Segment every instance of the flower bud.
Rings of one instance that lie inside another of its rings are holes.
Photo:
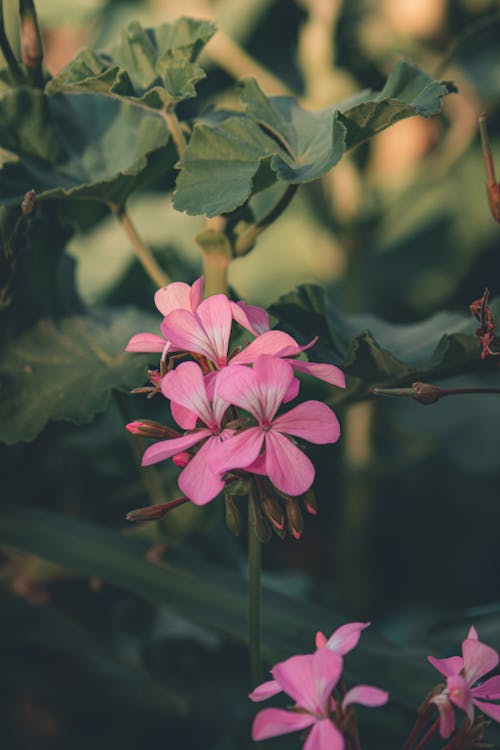
[[[249,510],[251,517],[251,524],[258,540],[262,543],[266,543],[270,541],[271,537],[271,529],[269,525],[262,515],[257,500],[251,495]]]
[[[29,190],[25,195],[21,204],[21,210],[24,217],[28,216],[32,213],[34,208],[36,195],[35,190]]]
[[[285,504],[285,510],[286,512],[288,529],[290,533],[296,540],[300,539],[303,532],[303,518],[297,498],[293,497],[289,497]]]
[[[315,496],[313,490],[309,490],[303,495],[302,500],[305,508],[308,513],[314,516],[317,515],[317,504]]]
[[[412,386],[414,393],[413,398],[421,404],[426,405],[432,404],[439,400],[443,394],[443,389],[437,386],[420,382],[414,382]]]
[[[128,432],[141,437],[151,439],[165,439],[179,437],[179,433],[171,429],[166,427],[159,423],[152,420],[145,419],[143,420],[137,420],[129,423],[125,426]]]
[[[170,511],[190,501],[185,496],[180,498],[166,503],[148,506],[130,511],[126,516],[126,520],[131,521],[147,521],[158,520],[164,517]]]
[[[264,515],[274,528],[279,531],[285,531],[285,515],[278,499],[270,493],[265,492],[261,492],[260,499],[261,501],[261,505]]]
[[[172,460],[175,465],[180,468],[184,468],[188,464],[191,459],[191,455],[186,452],[182,452],[177,454],[172,457]]]
[[[231,496],[226,492],[224,493],[226,509],[226,523],[229,530],[236,536],[240,535],[242,523],[241,515]]]

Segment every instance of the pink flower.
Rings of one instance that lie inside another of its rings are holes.
[[[343,663],[341,655],[323,647],[313,654],[296,656],[278,664],[272,670],[273,682],[283,691],[292,698],[296,705],[291,711],[274,708],[266,708],[259,712],[255,718],[252,730],[252,739],[261,740],[280,735],[311,728],[304,746],[304,750],[344,750],[345,744],[344,737],[331,718],[338,706],[331,695],[341,676]],[[353,703],[374,707],[384,705],[388,699],[388,693],[374,687],[359,685],[348,691],[340,704],[343,711]],[[263,700],[277,692],[266,693],[263,683],[248,696],[255,702]]]
[[[474,719],[474,705],[487,716],[500,722],[500,704],[489,702],[493,700],[500,700],[500,676],[494,676],[478,685],[474,684],[485,675],[497,667],[499,660],[499,655],[495,650],[479,641],[476,629],[471,627],[467,637],[462,644],[462,656],[457,656],[441,659],[429,656],[428,660],[446,679],[446,687],[443,692],[431,699],[438,709],[440,714],[440,735],[445,739],[451,736],[455,728],[454,705],[464,711],[472,723]]]
[[[287,436],[294,436],[319,444],[333,443],[338,440],[340,433],[338,420],[331,409],[319,401],[307,401],[279,416],[275,416],[285,397],[294,378],[292,367],[287,361],[263,354],[256,359],[253,369],[238,365],[226,368],[217,378],[216,385],[219,396],[228,402],[248,411],[257,420],[257,425],[243,430],[219,444],[213,454],[214,470],[221,473],[230,469],[243,468],[250,472],[267,475],[277,489],[293,496],[307,492],[313,482],[315,474],[313,463],[294,444]]]
[[[338,653],[344,655],[356,647],[359,641],[362,631],[368,627],[371,623],[352,622],[344,625],[335,630],[328,640],[322,632],[316,633],[316,645],[317,649],[325,647]]]
[[[148,448],[143,455],[142,465],[147,466],[180,454],[186,459],[185,453],[199,443],[203,443],[191,459],[185,463],[185,467],[179,476],[178,483],[184,495],[197,505],[205,504],[214,498],[224,488],[224,481],[210,469],[212,462],[211,456],[215,446],[232,434],[232,430],[223,430],[222,419],[229,404],[219,396],[216,383],[211,405],[206,383],[199,366],[193,362],[182,363],[174,370],[164,376],[162,383],[162,393],[172,401],[172,413],[179,425],[185,429],[187,423],[190,431],[180,437],[157,442]],[[204,424],[204,428],[194,429],[198,419]]]

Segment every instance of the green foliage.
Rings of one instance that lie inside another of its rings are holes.
[[[145,357],[128,354],[123,350],[132,332],[152,325],[152,319],[131,309],[121,311],[117,310],[105,320],[88,316],[64,318],[57,322],[42,320],[5,346],[1,353],[0,378],[2,396],[0,410],[0,439],[8,444],[33,440],[50,419],[87,422],[108,405],[111,391],[115,389],[129,389],[144,377]]]
[[[154,109],[163,109],[175,103],[195,96],[195,84],[205,76],[204,71],[194,61],[203,47],[215,33],[215,26],[209,21],[199,21],[188,18],[181,18],[172,24],[165,24],[153,29],[145,29],[137,22],[131,23],[123,33],[120,43],[107,52],[98,52],[88,49],[83,50],[50,82],[47,89],[49,93],[65,92],[94,93],[129,99],[135,103]]]
[[[243,81],[241,99],[245,112],[244,116],[226,112],[213,122],[197,123],[182,159],[174,200],[176,208],[191,214],[205,213],[210,216],[232,211],[247,201],[251,195],[275,181],[296,184],[317,179],[338,163],[345,152],[400,120],[415,115],[426,117],[439,112],[442,97],[455,90],[451,83],[435,81],[422,71],[406,62],[396,64],[383,90],[378,93],[366,92],[347,102],[337,104],[317,112],[307,112],[291,97],[267,97],[254,79]]]

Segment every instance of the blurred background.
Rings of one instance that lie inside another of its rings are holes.
[[[500,2],[493,0],[146,0],[123,2],[117,0],[44,0],[38,3],[49,71],[54,75],[83,46],[103,47],[113,42],[131,19],[151,26],[184,15],[214,18],[220,30],[201,57],[208,77],[198,85],[199,97],[181,106],[184,119],[235,99],[234,81],[244,75],[256,75],[267,94],[294,94],[305,108],[320,109],[365,88],[381,89],[394,61],[409,58],[433,76],[455,81],[460,93],[445,98],[443,116],[404,120],[357,149],[321,180],[304,186],[280,220],[261,236],[254,251],[232,264],[230,279],[235,295],[265,307],[300,284],[320,284],[326,291],[328,304],[346,314],[369,313],[396,324],[418,322],[443,309],[464,313],[487,285],[495,297],[500,287],[500,229],[489,214],[477,122],[479,113],[486,110],[493,150],[500,165]],[[428,644],[428,654],[456,650],[473,620],[484,640],[500,648],[499,441],[500,403],[490,397],[463,397],[424,408],[416,403],[367,400],[340,409],[344,437],[335,449],[316,448],[318,517],[307,520],[302,542],[272,540],[264,550],[264,580],[270,588],[322,605],[351,619],[371,620],[377,632],[403,647]],[[145,746],[224,749],[251,747],[248,726],[254,709],[234,696],[247,694],[246,655],[241,644],[185,620],[167,606],[157,606],[97,579],[89,580],[35,557],[5,549],[1,556],[2,746],[9,750],[136,750]],[[155,498],[174,499],[176,469],[160,465],[156,481],[140,472],[122,424],[133,416],[159,417],[160,402],[121,397],[87,427],[51,423],[34,443],[0,448],[5,496],[16,496],[41,508],[123,529],[126,512]],[[97,210],[77,227],[69,245],[84,302],[110,307],[131,304],[151,311],[153,290],[113,218]],[[160,523],[125,531],[147,539],[152,557],[180,547],[188,557],[245,571],[245,538],[233,538],[225,527],[222,501],[201,509],[185,505]],[[130,214],[172,278],[192,282],[201,272],[195,237],[204,220],[173,211],[169,185],[160,181],[130,200]],[[411,725],[411,716],[376,719],[363,748],[398,747],[397,734]],[[440,384],[489,382],[496,377],[493,362],[482,377],[467,375]],[[273,747],[299,747],[293,736]],[[429,689],[437,682],[429,667]]]

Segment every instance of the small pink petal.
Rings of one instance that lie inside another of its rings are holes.
[[[213,353],[211,359],[218,367],[222,367],[226,365],[231,328],[232,318],[231,306],[226,296],[222,294],[217,294],[209,297],[201,302],[196,311],[196,315],[203,327]]]
[[[303,750],[344,750],[345,742],[341,733],[330,719],[326,718],[315,723],[305,742]]]
[[[187,450],[195,445],[202,440],[211,435],[210,430],[200,430],[180,437],[167,440],[160,441],[150,446],[144,453],[141,464],[143,466],[148,466],[171,457],[176,454],[180,453]]]
[[[246,304],[244,301],[238,301],[236,304],[245,314],[250,326],[248,330],[254,331],[257,336],[269,331],[270,326],[268,313],[263,308],[256,306]],[[236,321],[243,325],[236,316],[234,316]]]
[[[468,634],[467,637],[468,640],[478,640],[478,634],[476,628],[473,626],[471,626]]]
[[[346,694],[342,702],[342,706],[345,708],[350,704],[354,703],[370,707],[378,707],[386,704],[389,699],[389,694],[388,692],[375,687],[364,685],[359,685],[350,689]]]
[[[498,722],[500,722],[500,705],[473,699],[473,702],[479,710],[487,716],[493,719]]]
[[[255,718],[252,729],[252,740],[257,741],[302,730],[310,726],[314,723],[315,719],[311,714],[305,713],[297,713],[275,708],[267,708],[260,711]]]
[[[294,339],[283,331],[272,330],[260,335],[231,360],[231,365],[236,364],[250,364],[256,360],[258,356],[265,354],[279,356],[282,351],[298,346]]]
[[[190,302],[192,312],[196,311],[202,300],[204,281],[204,277],[203,275],[199,278],[192,284],[190,292]]]
[[[254,702],[260,702],[269,698],[283,691],[278,683],[274,680],[269,680],[256,687],[249,695],[250,700]]]
[[[310,400],[302,403],[276,418],[273,423],[273,429],[291,435],[302,438],[316,444],[324,444],[336,442],[340,436],[340,426],[337,418],[332,410],[323,402]]]
[[[216,427],[214,416],[207,397],[202,371],[198,364],[194,362],[183,362],[174,370],[166,374],[162,380],[162,392],[166,397],[180,406],[192,412],[210,428]],[[177,410],[177,415],[188,422],[186,415]]]
[[[455,727],[455,716],[453,707],[446,693],[442,693],[435,696],[429,701],[436,705],[439,711],[440,719],[440,736],[444,739],[448,739],[453,734]]]
[[[245,468],[253,463],[257,457],[261,449],[264,439],[264,434],[258,427],[244,429],[240,432],[218,444],[211,454],[211,467],[214,472],[222,474],[227,471],[239,468]]]
[[[285,394],[283,399],[283,403],[287,403],[296,398],[299,392],[300,388],[300,382],[298,378],[294,377],[291,381],[289,386]]]
[[[494,649],[477,640],[471,639],[466,639],[462,644],[462,653],[464,661],[465,672],[464,672],[467,682],[471,685],[477,680],[489,672],[496,668],[499,662],[499,655]]]
[[[495,676],[476,687],[472,688],[472,693],[473,697],[490,700],[500,700],[500,676]]]
[[[318,631],[316,635],[315,644],[317,649],[321,648],[326,647],[327,643],[327,639],[326,637],[322,632]]]
[[[214,436],[210,436],[207,440],[193,457],[179,476],[178,481],[179,487],[185,496],[191,500],[195,505],[205,505],[216,497],[224,488],[224,481],[216,474],[212,472],[210,468],[211,464],[210,455],[214,442],[218,442],[218,438]]]
[[[326,646],[332,650],[344,655],[354,649],[359,641],[362,631],[370,626],[371,622],[352,622],[344,625],[335,630],[328,640]]]
[[[266,433],[266,445],[265,462],[267,475],[278,489],[292,496],[301,495],[310,488],[314,480],[315,472],[314,467],[308,457],[289,440],[278,432],[272,430]]]
[[[463,661],[462,657],[457,656],[441,659],[429,656],[427,658],[430,664],[444,676],[458,675],[463,668]]]
[[[291,364],[294,369],[341,388],[345,388],[346,386],[344,373],[337,367],[329,364],[317,363],[299,360],[290,360]]]
[[[129,352],[156,353],[163,352],[166,342],[161,336],[145,332],[146,333],[140,333],[133,336],[128,343],[125,350]]]
[[[180,468],[185,468],[193,456],[186,452],[182,452],[173,456],[172,460],[175,465]]]
[[[154,296],[154,302],[159,312],[164,316],[176,309],[184,309],[192,311],[190,300],[191,287],[187,284],[183,282],[172,282],[166,286],[157,290]]]

